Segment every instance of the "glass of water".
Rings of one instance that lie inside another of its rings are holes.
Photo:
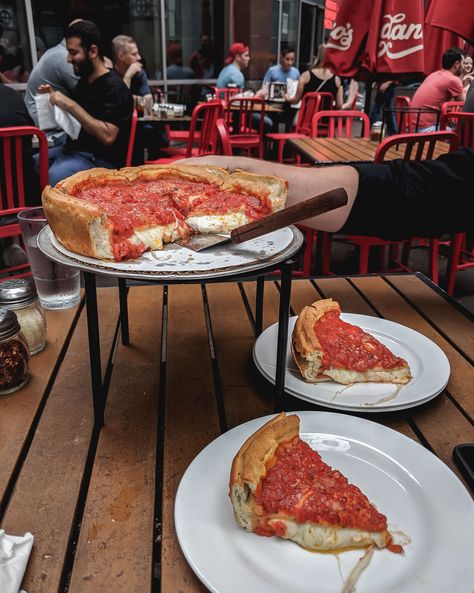
[[[80,300],[80,272],[73,268],[55,263],[43,254],[37,246],[37,234],[48,224],[42,207],[37,207],[20,212],[18,218],[32,273],[42,306],[46,309],[64,309],[78,304]]]

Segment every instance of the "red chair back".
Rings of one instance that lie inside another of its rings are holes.
[[[321,125],[322,124],[328,127],[324,130],[324,136],[332,138],[339,137],[339,138],[352,136],[354,122],[361,120],[362,124],[361,133],[360,137],[369,138],[370,121],[368,117],[365,113],[357,111],[348,111],[320,111],[313,116],[311,128],[311,137],[318,137]]]
[[[14,127],[0,128],[0,137],[2,145],[3,161],[0,165],[1,172],[0,177],[3,181],[0,185],[0,216],[6,216],[10,214],[15,214],[26,207],[24,178],[23,147],[23,139],[37,137],[39,144],[39,162],[40,166],[39,177],[39,192],[41,192],[48,183],[48,156],[47,139],[44,132],[34,127],[26,126],[24,127]],[[12,236],[19,234],[19,226],[16,224],[0,227],[0,237]]]
[[[461,112],[463,108],[464,103],[460,101],[448,101],[443,103],[441,107],[440,118],[440,129],[445,130],[454,127],[451,116],[452,113]]]
[[[311,122],[314,115],[317,111],[319,111],[322,100],[321,93],[313,92],[315,93],[308,93],[303,96],[300,109],[299,109],[297,121],[295,128],[295,133],[305,134],[309,136],[311,132]]]
[[[233,156],[232,148],[230,142],[229,132],[227,126],[226,122],[222,118],[216,119],[216,125],[220,143],[221,150],[220,153],[225,156]]]
[[[446,116],[449,121],[449,126],[459,139],[459,147],[467,147],[474,148],[474,113],[455,111],[457,112],[451,112]]]
[[[216,124],[217,120],[223,117],[224,108],[221,101],[217,100],[198,104],[193,110],[190,127],[186,154],[186,158],[193,156],[199,156],[209,154],[215,154],[217,149],[217,136],[218,132]],[[200,121],[200,127],[199,134],[197,128]]]
[[[214,87],[215,98],[224,102],[224,107],[227,107],[229,102],[232,97],[238,93],[242,92],[242,89],[235,87],[220,88]]]
[[[128,167],[132,166],[133,153],[136,134],[137,122],[138,116],[137,111],[138,110],[134,109],[132,115],[127,153],[126,157],[125,166]]]
[[[232,121],[232,130],[231,135],[236,135],[254,136],[257,134],[263,138],[265,106],[265,102],[263,98],[257,97],[249,97],[245,98],[236,98],[230,99],[227,112],[230,116]],[[256,129],[254,121],[254,115],[257,115],[259,122]]]
[[[459,147],[459,141],[456,135],[451,132],[440,131],[420,134],[401,134],[392,136],[382,141],[376,151],[374,158],[374,162],[379,163],[383,162],[388,152],[395,147],[397,151],[397,158],[416,161],[432,159],[437,142],[445,142],[449,143],[449,152],[456,151]]]
[[[395,103],[394,103],[396,118],[397,126],[399,133],[409,133],[411,130],[410,126],[410,122],[409,109],[411,104],[411,100],[409,96],[399,95],[395,97]]]

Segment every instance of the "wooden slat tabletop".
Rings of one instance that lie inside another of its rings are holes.
[[[289,139],[290,144],[301,154],[313,163],[337,162],[338,163],[364,161],[373,161],[379,142],[363,138],[308,138]],[[399,158],[403,158],[403,151],[394,147],[388,151],[385,156],[385,160],[391,160]],[[434,159],[448,151],[448,147],[445,143],[437,142],[433,156]]]
[[[117,289],[98,289],[103,369],[108,390],[105,427],[100,431],[93,429],[85,306],[61,312],[48,312],[48,348],[32,358],[30,383],[23,390],[0,398],[0,527],[13,534],[34,533],[35,543],[22,586],[29,593],[200,593],[206,591],[183,557],[174,529],[174,500],[181,477],[195,456],[209,443],[231,427],[273,412],[273,390],[253,366],[255,282],[211,284],[207,285],[134,286],[129,289],[130,346],[120,344]],[[402,433],[430,449],[459,476],[451,457],[454,445],[474,441],[472,386],[474,382],[474,344],[471,318],[420,276],[410,274],[293,281],[291,309],[294,314],[318,298],[334,297],[345,312],[384,317],[417,330],[435,342],[446,353],[452,369],[449,384],[439,396],[424,405],[398,412],[370,414],[364,416]],[[273,280],[265,282],[264,329],[278,320],[279,284]],[[283,403],[286,410],[322,409],[288,395]]]

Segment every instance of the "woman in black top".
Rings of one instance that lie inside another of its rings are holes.
[[[326,47],[323,43],[318,49],[318,53],[310,69],[302,74],[299,81],[295,96],[291,98],[286,94],[285,99],[291,104],[295,104],[299,102],[304,95],[310,92],[328,92],[333,96],[333,100],[337,109],[347,109],[348,106],[343,103],[343,89],[340,78],[332,73],[330,70],[324,67],[324,59]],[[333,108],[333,106],[323,105],[323,109],[327,110]]]

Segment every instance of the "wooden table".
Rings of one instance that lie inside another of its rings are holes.
[[[326,163],[336,163],[373,162],[376,150],[379,145],[379,141],[374,141],[363,138],[311,138],[289,139],[290,144],[313,164]],[[386,153],[385,160],[391,160],[399,158],[403,158],[403,151],[394,147]],[[448,152],[448,145],[438,142],[435,148],[433,158],[436,158],[442,154]]]
[[[283,113],[284,107],[283,109],[283,104],[272,103],[264,102],[264,109],[266,113]],[[230,106],[230,111],[239,111],[239,104],[234,104]],[[261,111],[261,104],[258,103],[253,105],[253,108],[255,112]]]
[[[207,285],[134,286],[129,289],[130,346],[123,346],[119,338],[119,308],[117,287],[98,289],[103,367],[108,393],[105,427],[99,432],[93,430],[86,314],[83,304],[74,309],[48,312],[48,348],[31,359],[31,381],[21,391],[0,398],[0,526],[13,535],[31,531],[36,538],[23,585],[28,593],[145,593],[194,593],[206,591],[183,558],[174,530],[173,505],[178,484],[187,466],[208,443],[233,426],[273,412],[272,389],[254,368],[251,361],[254,333],[255,282],[211,284]],[[293,281],[291,304],[294,312],[324,295],[336,298],[346,312],[380,316],[412,327],[439,344],[451,364],[451,379],[442,394],[423,406],[396,413],[366,415],[371,420],[382,423],[427,446],[457,474],[451,455],[455,444],[474,441],[472,387],[474,383],[472,325],[469,317],[423,278],[411,274]],[[264,327],[277,322],[279,298],[277,283],[268,280],[265,287]],[[287,398],[286,410],[318,409],[298,399]]]
[[[151,116],[143,116],[138,118],[137,122],[141,124],[146,123],[163,123],[167,124],[175,122],[191,122],[191,116],[187,115],[176,116],[170,117],[162,117],[158,114],[155,114]]]

